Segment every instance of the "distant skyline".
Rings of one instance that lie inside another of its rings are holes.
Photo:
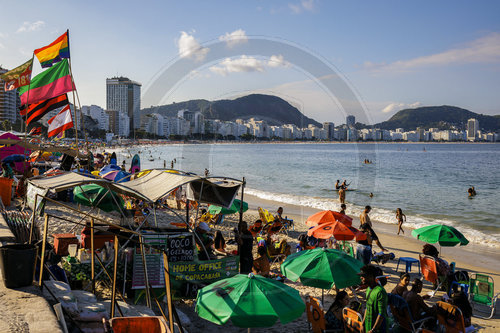
[[[191,70],[170,89],[162,92],[164,104],[192,99],[218,100],[254,93],[274,94],[290,102],[307,116],[320,122],[331,121],[337,124],[345,122],[344,93],[326,88],[327,76],[313,74],[289,54],[274,53],[253,47],[255,40],[273,40],[307,52],[312,59],[319,59],[341,76],[366,107],[368,120],[373,123],[381,122],[403,108],[434,105],[451,105],[490,115],[500,114],[500,21],[498,17],[500,5],[497,1],[484,1],[477,3],[467,1],[417,2],[388,1],[380,2],[356,2],[307,0],[297,1],[193,1],[189,2],[159,1],[140,2],[122,1],[66,1],[48,1],[1,2],[2,18],[0,25],[0,66],[11,69],[28,60],[34,49],[48,44],[69,28],[72,67],[82,105],[106,106],[106,78],[124,76],[143,84],[143,95],[152,82],[176,63],[185,62]],[[152,102],[147,99],[142,101],[142,108],[149,107]],[[35,60],[34,75],[40,72],[40,65]]]

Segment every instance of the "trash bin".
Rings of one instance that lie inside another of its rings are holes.
[[[37,248],[35,245],[25,244],[14,244],[10,245],[5,245],[0,248],[0,267],[5,287],[10,288],[17,288],[31,285],[33,281],[34,268],[37,252]]]

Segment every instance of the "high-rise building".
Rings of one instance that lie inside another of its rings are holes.
[[[9,91],[5,91],[4,88],[5,82],[0,79],[0,121],[8,120],[12,123],[16,122],[18,103],[18,94],[16,89]],[[0,67],[0,75],[5,73],[9,70]]]
[[[334,132],[335,128],[334,123],[330,122],[324,122],[323,124],[323,128],[326,132],[326,139],[329,140],[333,140],[334,138]]]
[[[140,104],[141,84],[124,77],[115,77],[110,79],[106,79],[106,110],[116,110],[128,116],[130,120],[129,129],[134,130],[140,128]]]
[[[479,121],[476,119],[472,118],[468,120],[467,125],[467,140],[470,141],[475,141],[477,138],[477,134],[479,130]]]
[[[346,118],[346,123],[347,127],[354,127],[355,123],[355,116],[351,115],[348,115]]]

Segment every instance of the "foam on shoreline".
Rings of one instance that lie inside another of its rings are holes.
[[[339,210],[339,205],[338,200],[329,198],[303,196],[299,196],[291,194],[273,193],[250,188],[245,188],[245,193],[259,198],[265,200],[275,201],[277,202],[321,210]],[[466,226],[460,225],[459,229],[471,243],[492,248],[500,248],[500,235],[489,235]],[[429,219],[431,218],[415,215],[407,215],[407,221],[405,225],[413,229],[436,224],[443,224],[457,227],[457,222],[443,219]],[[387,209],[372,207],[372,211],[370,214],[371,219],[378,222],[395,225],[395,212]],[[354,216],[359,216],[362,212],[364,207],[348,203],[348,207],[347,214]]]

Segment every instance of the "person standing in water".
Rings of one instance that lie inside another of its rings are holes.
[[[345,190],[342,186],[338,191],[339,197],[339,202],[342,204],[346,203],[345,202]]]
[[[340,183],[339,185],[340,181],[341,180],[337,180],[335,184],[335,190],[339,190],[340,188]]]
[[[403,231],[402,226],[403,222],[406,222],[406,217],[404,213],[402,212],[401,208],[397,208],[396,213],[396,218],[398,222],[398,230],[397,235],[399,235],[401,231],[404,235],[404,229]]]

